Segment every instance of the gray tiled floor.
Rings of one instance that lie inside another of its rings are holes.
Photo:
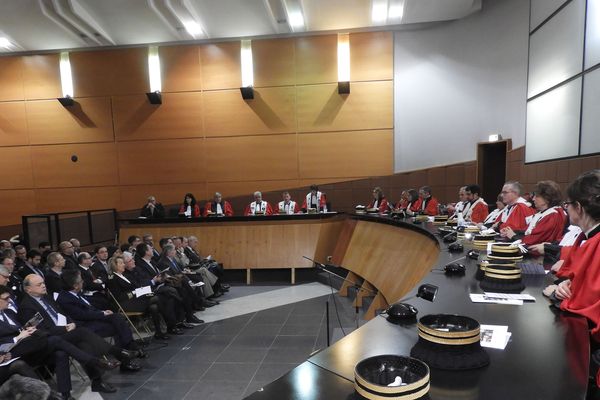
[[[325,317],[325,303],[329,296],[322,296],[316,298],[205,324],[168,341],[168,346],[150,351],[150,357],[141,361],[144,368],[141,372],[134,374],[107,373],[106,380],[118,386],[119,392],[101,396],[106,399],[156,399],[185,400],[200,399],[239,400],[278,378],[304,361],[314,352],[326,347],[327,327]],[[340,337],[340,322],[347,334],[356,326],[354,310],[349,299],[336,297],[336,303],[340,320],[339,324],[331,298],[329,303],[331,319],[329,329],[333,337]]]

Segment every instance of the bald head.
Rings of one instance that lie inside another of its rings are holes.
[[[46,287],[43,278],[36,274],[28,274],[23,281],[23,288],[26,293],[34,297],[41,297],[47,294]]]

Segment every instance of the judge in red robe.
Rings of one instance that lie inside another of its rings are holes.
[[[368,205],[367,209],[372,209],[377,208],[379,213],[381,214],[385,213],[389,211],[389,204],[383,193],[382,189],[379,187],[375,187],[372,193],[373,195],[373,199],[369,205]]]
[[[283,200],[277,204],[276,212],[279,214],[285,214],[289,215],[301,213],[301,210],[297,202],[293,201],[290,196],[289,192],[286,191],[282,193]]]
[[[514,231],[525,231],[528,226],[527,218],[535,213],[530,204],[525,201],[520,195],[522,191],[522,185],[518,182],[510,181],[505,183],[501,193],[503,198],[503,202],[506,206],[494,224],[494,228],[498,228],[500,231],[505,228],[510,228]]]
[[[228,201],[222,200],[222,196],[220,192],[216,192],[212,202],[207,202],[205,205],[203,214],[205,217],[211,215],[216,215],[233,216],[234,214],[232,207]]]
[[[419,199],[414,207],[417,213],[429,215],[431,216],[438,215],[438,209],[439,203],[437,199],[432,196],[431,189],[429,186],[424,186],[419,189]]]
[[[586,317],[590,323],[592,340],[600,344],[600,170],[593,170],[582,175],[569,186],[566,206],[570,221],[581,228],[582,232],[578,237],[563,266],[568,272],[568,279],[559,284],[555,293],[556,297],[561,300],[560,309]]]
[[[410,199],[408,191],[404,190],[406,191],[402,191],[399,202],[396,205],[395,210],[405,210],[408,206],[410,202],[409,197]]]
[[[317,185],[310,185],[310,192],[306,196],[302,205],[302,209],[305,213],[309,208],[313,208],[317,210],[317,212],[327,212],[327,201],[325,193],[320,192]]]
[[[419,193],[414,189],[410,189],[407,191],[408,195],[408,203],[405,209],[407,215],[411,216],[417,214],[419,211],[420,202]]]
[[[272,215],[273,211],[271,205],[267,202],[262,200],[262,196],[261,192],[257,191],[254,194],[254,201],[247,206],[244,213],[245,216],[264,215]]]
[[[469,207],[464,215],[464,219],[471,222],[476,224],[483,223],[487,217],[489,213],[489,209],[488,205],[480,195],[480,186],[473,184],[467,186],[465,190],[466,196],[469,203]]]
[[[509,227],[501,229],[500,233],[504,237],[514,240],[521,239],[524,245],[531,246],[547,242],[548,243],[558,242],[562,239],[566,221],[566,215],[563,209],[560,205],[562,198],[560,187],[555,181],[541,181],[537,183],[533,198],[534,203],[538,211],[534,216],[527,217],[528,225],[527,229],[523,232],[517,232]]]
[[[184,198],[184,200],[179,210],[179,216],[182,216],[188,218],[196,217],[200,217],[201,213],[200,214],[200,209],[193,194],[191,193],[187,193]]]

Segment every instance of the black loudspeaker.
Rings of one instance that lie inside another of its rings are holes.
[[[350,82],[346,81],[347,82],[338,82],[338,94],[349,94],[350,92]]]
[[[241,95],[242,93],[242,98],[245,100],[250,100],[254,99],[254,94],[253,87],[251,86],[247,87],[240,87]]]
[[[437,294],[439,288],[437,286],[430,284],[423,284],[418,288],[418,292],[416,296],[428,301],[432,302],[434,301]]]
[[[57,98],[59,102],[60,102],[62,106],[67,107],[73,106],[75,103],[74,99],[72,97],[68,96],[61,98]]]
[[[157,105],[162,104],[162,96],[160,91],[157,91],[153,92],[145,93],[151,105],[152,104]]]

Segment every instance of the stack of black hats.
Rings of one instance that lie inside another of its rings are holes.
[[[494,243],[491,247],[491,253],[487,256],[487,260],[481,263],[480,268],[485,269],[483,272],[483,277],[480,284],[481,289],[488,292],[511,293],[520,293],[525,287],[522,281],[521,269],[516,263],[524,258],[518,246],[507,243]]]

